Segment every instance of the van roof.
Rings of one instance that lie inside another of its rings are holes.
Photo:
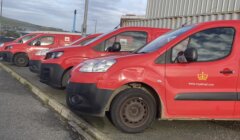
[[[217,21],[212,21],[202,22],[198,23],[186,24],[186,26],[189,25],[196,25],[203,26],[207,26],[215,24],[216,25],[217,24],[221,24],[219,25],[224,24],[240,24],[240,20],[215,20]]]
[[[29,33],[37,33],[50,34],[62,34],[75,35],[83,35],[81,33],[77,33],[65,32],[49,31],[33,31]]]
[[[153,27],[149,27],[135,26],[129,26],[125,27],[121,27],[117,29],[130,29],[143,30],[150,30],[154,29],[161,30],[171,30],[168,28],[161,28]]]

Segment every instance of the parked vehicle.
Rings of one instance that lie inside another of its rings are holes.
[[[2,53],[5,49],[5,47],[10,45],[13,44],[20,43],[24,43],[37,35],[37,34],[35,31],[34,33],[30,33],[16,39],[16,40],[9,42],[5,42],[1,44],[0,45],[0,56],[1,58],[3,54]]]
[[[5,42],[0,45],[0,52],[2,48],[3,46],[3,48],[12,43],[24,43],[31,39],[37,35],[43,33],[48,33],[48,31],[35,31],[30,33],[29,33],[22,36],[14,40],[9,42]]]
[[[118,53],[125,54],[135,50],[145,45],[166,32],[170,29],[151,28],[147,27],[126,27],[120,28],[115,30],[111,32],[100,36],[90,42],[84,46],[80,47],[71,47],[54,49],[47,53],[46,57],[41,64],[40,81],[54,87],[58,88],[62,88],[66,87],[67,82],[69,78],[69,74],[72,68],[81,62],[90,58],[94,58],[96,57],[110,55]]]
[[[47,52],[51,49],[47,48],[42,50],[35,52],[37,53],[30,53],[29,56],[30,61],[29,62],[29,67],[30,71],[34,73],[38,73],[40,72],[41,62],[45,57],[47,53]],[[94,34],[90,35],[86,36],[88,37],[81,38],[77,40],[66,47],[75,46],[80,46],[78,45],[82,46],[87,43],[89,42],[98,36],[102,34]]]
[[[77,39],[81,38],[81,35],[73,33],[55,32],[45,32],[37,34],[35,37],[34,37],[24,43],[18,43],[7,45],[2,52],[3,54],[3,59],[8,62],[12,62],[16,65],[20,67],[24,67],[28,66],[29,62],[29,54],[34,53],[35,53],[40,50],[43,50],[47,48],[55,48],[58,46],[64,46],[68,45],[72,42],[77,40]]]
[[[10,41],[4,42],[0,41],[0,42],[4,43],[3,44],[2,43],[0,47],[4,47],[2,46],[12,43],[23,43],[35,36],[37,34],[35,31],[34,33],[30,33],[20,37],[16,39]],[[1,39],[3,38],[5,37],[1,37]]]
[[[0,36],[0,45],[6,42],[11,42],[15,40],[15,39],[10,37]]]
[[[229,21],[216,21],[187,26],[181,28],[170,32],[159,38],[142,48],[131,54],[125,55],[118,55],[99,58],[84,61],[72,70],[70,81],[67,87],[67,103],[70,108],[81,113],[96,116],[103,116],[109,111],[113,124],[122,131],[130,133],[143,132],[156,118],[167,119],[176,119],[191,120],[195,119],[224,120],[240,120],[240,91],[239,69],[240,51],[238,43],[240,42],[240,20],[231,20]]]

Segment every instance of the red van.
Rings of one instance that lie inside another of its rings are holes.
[[[3,54],[3,58],[5,61],[12,62],[16,65],[22,67],[28,66],[29,62],[29,57],[28,55],[32,53],[35,53],[40,50],[48,48],[55,48],[59,46],[64,46],[68,45],[72,42],[77,40],[77,39],[81,38],[81,35],[73,33],[55,32],[43,32],[38,34],[33,38],[32,38],[26,42],[21,44],[17,43],[8,45],[5,47],[4,48]]]
[[[40,71],[41,61],[45,58],[46,54],[49,50],[49,48],[47,48],[42,50],[35,52],[37,53],[30,53],[29,56],[29,68],[31,72],[35,73],[39,73]],[[81,38],[70,44],[69,46],[77,46],[79,45],[83,46],[85,44],[89,42],[98,36],[102,34],[91,34],[93,35],[89,35],[86,37]]]
[[[4,48],[9,45],[19,43],[19,44],[24,43],[34,37],[39,33],[37,32],[32,32],[34,33],[30,33],[16,39],[16,40],[9,42],[2,43],[0,46],[0,57],[2,57],[2,51],[4,51]]]
[[[24,43],[30,39],[32,38],[39,33],[41,32],[31,32],[33,33],[29,33],[18,38],[12,41],[8,42],[6,42],[0,45],[0,47],[4,47],[2,46],[12,43]]]
[[[159,36],[170,30],[168,29],[153,28],[145,27],[124,27],[115,30],[111,32],[100,36],[88,43],[84,46],[80,47],[71,47],[54,49],[47,53],[45,60],[42,61],[41,68],[40,77],[40,81],[49,85],[53,87],[61,88],[65,87],[69,78],[69,74],[71,69],[78,64],[83,61],[92,58],[120,53],[125,54],[129,52],[133,51],[145,45],[153,40]]]
[[[85,61],[73,69],[71,75],[70,82],[67,88],[67,103],[71,109],[76,110],[84,114],[99,116],[104,116],[106,111],[109,111],[113,124],[122,131],[131,133],[140,132],[147,128],[156,118],[167,119],[176,119],[191,120],[195,119],[224,120],[239,120],[240,118],[240,55],[240,51],[238,43],[240,42],[240,20],[232,20],[228,21],[217,21],[197,24],[183,27],[170,32],[159,38],[142,48],[131,54],[98,58]]]

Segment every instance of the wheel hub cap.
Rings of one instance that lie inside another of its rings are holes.
[[[19,58],[18,61],[18,62],[22,64],[26,62],[25,61],[23,58]]]
[[[124,124],[128,126],[129,127],[135,127],[140,126],[145,123],[148,117],[148,106],[144,100],[141,98],[135,97],[130,99],[129,99],[124,102],[121,108],[121,118]]]

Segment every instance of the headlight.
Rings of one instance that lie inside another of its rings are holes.
[[[106,72],[112,65],[116,63],[116,60],[91,60],[87,61],[84,61],[86,62],[82,63],[79,71],[82,72]]]
[[[46,54],[46,59],[53,59],[61,57],[64,53],[65,52],[50,52]]]
[[[5,50],[10,50],[14,47],[12,46],[9,46],[5,47]]]
[[[0,47],[3,47],[4,45],[4,43],[2,43],[1,42]]]
[[[45,50],[41,50],[35,53],[35,55],[40,56],[45,56],[49,50],[50,49],[43,49]]]

